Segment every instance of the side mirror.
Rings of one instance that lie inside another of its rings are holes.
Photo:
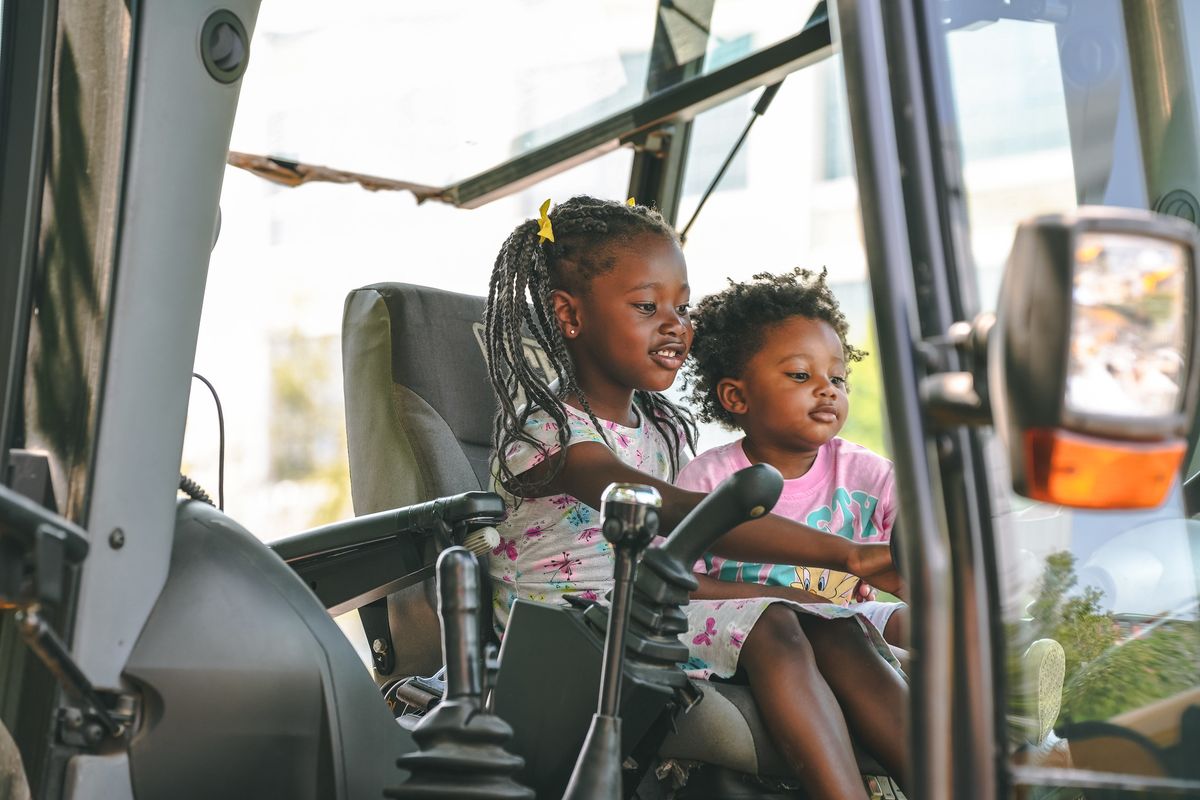
[[[1081,508],[1130,509],[1158,506],[1166,498],[1187,449],[1187,432],[1196,409],[1198,371],[1193,363],[1198,349],[1197,227],[1177,218],[1128,209],[1085,207],[1073,213],[1037,217],[1019,225],[1008,261],[995,317],[961,326],[956,343],[976,356],[974,372],[937,375],[926,389],[932,413],[954,408],[961,423],[974,403],[973,422],[992,422],[1009,451],[1014,491],[1032,499]]]
[[[1009,448],[1015,491],[1034,499],[1071,506],[1097,508],[1145,508],[1163,503],[1187,449],[1186,435],[1195,410],[1197,372],[1192,365],[1197,349],[1196,227],[1180,219],[1124,209],[1084,208],[1073,214],[1038,217],[1018,227],[1002,289],[989,369],[1001,391],[993,394],[993,416]]]

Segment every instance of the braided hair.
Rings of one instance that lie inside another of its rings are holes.
[[[500,404],[493,425],[492,445],[498,461],[498,480],[518,496],[532,496],[555,478],[562,469],[569,440],[568,414],[564,400],[575,396],[602,437],[605,431],[593,412],[578,379],[551,304],[552,291],[563,290],[577,295],[586,292],[592,280],[616,267],[620,249],[632,245],[640,236],[655,235],[678,241],[674,230],[657,211],[642,205],[628,205],[581,195],[562,203],[549,213],[555,241],[540,241],[538,220],[530,219],[517,226],[503,244],[494,264],[485,314],[485,334],[489,377]],[[657,392],[636,390],[632,400],[644,419],[648,419],[670,444],[672,479],[679,469],[679,454],[685,442],[694,453],[697,430],[690,414]],[[525,481],[512,472],[508,459],[518,442],[535,447],[544,459],[551,457],[547,447],[524,430],[530,415],[540,408],[557,424],[558,449],[549,474],[539,481]],[[541,347],[559,380],[556,388],[526,358],[523,341],[526,330]]]
[[[739,283],[730,279],[730,285],[722,291],[704,298],[692,312],[695,336],[690,358],[685,365],[683,386],[700,419],[705,422],[717,422],[729,430],[738,430],[736,418],[721,404],[716,387],[723,378],[740,378],[747,363],[762,346],[768,328],[793,317],[802,317],[826,322],[836,332],[848,363],[862,360],[868,353],[847,342],[849,326],[836,297],[827,283],[827,269],[817,273],[799,267],[785,274],[758,273],[749,282]]]

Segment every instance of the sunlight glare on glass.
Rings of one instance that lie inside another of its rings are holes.
[[[1187,356],[1185,338],[1186,254],[1183,247],[1170,241],[1133,235],[1095,232],[1079,235],[1076,249],[1066,406],[1074,412],[1151,418],[1178,412]]]

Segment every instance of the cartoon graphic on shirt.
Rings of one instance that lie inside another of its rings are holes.
[[[857,490],[849,491],[844,488],[837,488],[830,504],[814,510],[807,515],[805,522],[808,526],[855,541],[866,542],[877,541],[881,533],[875,526],[873,517],[879,503],[879,498],[866,492]]]
[[[859,579],[851,574],[826,569],[798,567],[796,571],[797,580],[791,584],[793,588],[800,588],[827,599],[838,605],[848,605],[851,601],[853,591]],[[815,574],[816,580],[812,580]]]

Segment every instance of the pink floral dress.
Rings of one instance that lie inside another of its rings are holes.
[[[572,593],[599,600],[612,587],[614,556],[600,531],[600,512],[567,494],[519,500],[494,481],[493,489],[504,498],[510,516],[497,527],[502,539],[490,556],[494,611],[498,632],[507,624],[510,608],[517,598],[552,603],[564,603],[563,594]],[[827,618],[863,619],[852,610],[831,604],[801,604],[775,598],[731,600],[693,600],[686,608],[690,630],[680,638],[688,645],[690,658],[685,667],[693,678],[730,677],[736,670],[741,648],[763,610],[775,603],[786,603],[798,611]],[[621,461],[660,480],[671,482],[670,445],[656,427],[644,421],[633,428],[602,420],[603,436],[586,415],[568,406],[570,437],[567,446],[594,441],[609,446]],[[556,422],[540,410],[530,416],[525,431],[546,445],[551,455],[558,450]],[[523,473],[544,460],[535,447],[516,442],[509,448],[508,463],[514,474]],[[886,660],[896,665],[892,653],[874,626],[865,623],[863,630]]]

